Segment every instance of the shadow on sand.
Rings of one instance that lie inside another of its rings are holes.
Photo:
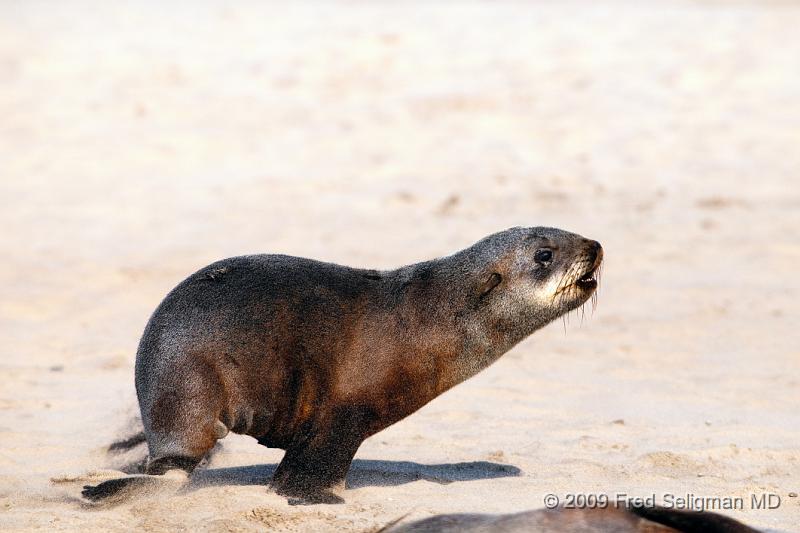
[[[522,470],[512,465],[483,461],[428,465],[406,461],[390,461],[355,459],[347,476],[346,487],[351,489],[374,486],[395,486],[419,480],[424,480],[446,485],[453,482],[520,476]],[[229,485],[267,485],[277,467],[277,464],[260,465],[207,469],[198,469],[192,474],[188,490],[194,490],[208,486]]]

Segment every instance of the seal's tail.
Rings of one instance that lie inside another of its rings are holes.
[[[631,506],[628,511],[649,521],[673,528],[684,533],[760,533],[755,529],[751,528],[736,520],[719,514],[709,512],[677,510],[660,507],[639,507]]]

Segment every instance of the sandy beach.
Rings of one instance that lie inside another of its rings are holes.
[[[0,509],[2,531],[372,531],[406,514],[409,520],[446,512],[513,512],[542,507],[545,494],[624,494],[640,496],[742,497],[746,508],[724,512],[761,530],[800,531],[800,306],[800,4],[793,2],[578,2],[387,4],[348,2],[290,4],[18,2],[0,3]],[[219,258],[252,253],[283,253],[382,270],[452,253],[495,231],[518,225],[561,227],[601,241],[606,256],[597,310],[553,323],[519,345],[488,369],[362,445],[350,470],[344,505],[292,506],[265,486],[283,454],[242,436],[228,435],[184,489],[143,496],[97,509],[79,500],[83,484],[113,478],[146,456],[144,445],[116,457],[105,453],[108,443],[136,431],[137,406],[133,380],[136,345],[150,314],[167,292],[193,271]],[[751,497],[778,494],[776,509],[753,509]]]

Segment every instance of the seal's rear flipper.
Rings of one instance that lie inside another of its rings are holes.
[[[108,448],[108,452],[116,453],[129,450],[146,441],[144,431],[140,431],[140,432],[129,437],[111,443]]]
[[[117,501],[123,499],[131,494],[135,489],[158,484],[162,480],[149,476],[132,476],[128,477],[108,480],[94,486],[90,485],[85,485],[82,491],[82,495],[89,500],[94,502],[105,501]]]
[[[147,494],[152,491],[164,489],[177,491],[188,482],[188,472],[177,469],[172,469],[155,475],[134,475],[127,477],[108,480],[96,485],[85,485],[82,491],[84,497],[93,502],[118,503],[132,496]]]

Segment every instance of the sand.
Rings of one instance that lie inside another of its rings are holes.
[[[4,2],[0,12],[0,531],[366,531],[405,515],[415,519],[442,512],[509,512],[542,507],[547,493],[666,494],[746,498],[747,508],[725,513],[767,530],[798,531],[800,509],[800,394],[798,324],[800,229],[800,5],[790,2],[372,4],[347,2],[303,6],[268,4]],[[134,358],[139,335],[156,304],[182,278],[212,260],[245,253],[278,252],[361,266],[388,268],[450,253],[494,231],[517,225],[553,225],[601,240],[607,257],[598,309],[543,328],[482,373],[365,443],[356,456],[343,506],[294,507],[264,487],[282,452],[261,448],[248,437],[228,436],[186,489],[155,492],[104,509],[87,508],[77,498],[84,482],[111,478],[146,454],[142,447],[114,458],[104,448],[135,425]],[[750,496],[766,492],[781,496],[778,509],[750,509]]]

